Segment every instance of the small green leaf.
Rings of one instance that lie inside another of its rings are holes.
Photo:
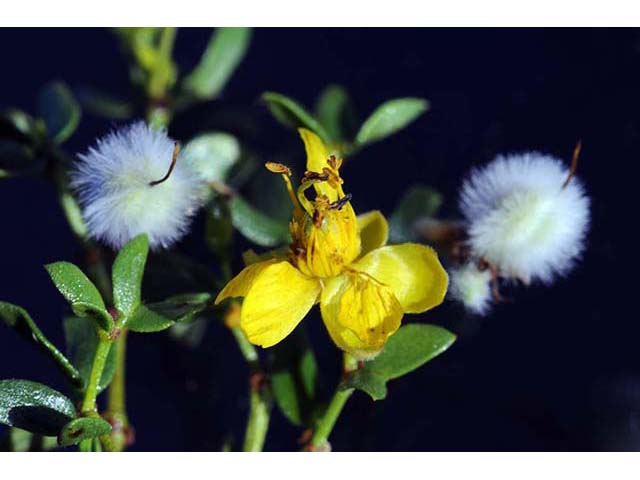
[[[52,357],[59,367],[75,386],[79,386],[83,383],[79,372],[73,365],[45,336],[35,323],[26,310],[16,305],[5,302],[0,302],[0,318],[9,326],[16,330],[18,334],[29,341],[35,342],[42,350]]]
[[[381,353],[362,367],[348,375],[341,385],[341,389],[354,388],[362,390],[369,394],[373,400],[383,399],[386,395],[386,382],[404,375],[416,369],[442,353],[450,347],[456,339],[455,335],[443,328],[427,324],[410,324],[402,327],[390,337]]]
[[[130,118],[134,115],[134,110],[133,105],[126,101],[111,94],[105,93],[88,86],[83,86],[74,89],[80,103],[85,110],[97,116],[115,120],[126,120]]]
[[[303,334],[296,330],[271,350],[273,364],[271,377],[273,393],[278,406],[287,419],[295,425],[312,425],[313,405],[316,399],[316,390],[318,378],[318,372],[316,359]]]
[[[0,423],[20,428],[38,434],[50,436],[58,435],[63,426],[75,416],[75,409],[72,401],[58,391],[39,383],[26,380],[14,380],[0,380]]]
[[[238,140],[232,135],[220,132],[202,133],[190,140],[183,148],[181,155],[206,182],[225,182],[231,169],[239,161],[241,154],[241,149]]]
[[[44,266],[52,280],[60,292],[71,305],[75,314],[82,317],[87,317],[95,319],[103,330],[110,331],[113,327],[113,319],[106,309],[104,302],[97,288],[77,266],[68,262],[57,262]]]
[[[330,136],[333,142],[341,142],[353,139],[356,134],[359,123],[357,114],[352,101],[346,89],[339,85],[328,85],[321,93],[317,101],[316,108],[316,116],[327,132]]]
[[[174,322],[189,322],[198,314],[207,308],[212,298],[210,293],[204,293],[182,294],[171,297],[161,302],[150,303],[146,305],[148,309]]]
[[[185,77],[183,85],[184,90],[197,98],[205,100],[213,99],[219,95],[229,80],[235,70],[246,54],[251,40],[251,28],[218,27],[212,36],[196,68]]]
[[[417,185],[412,187],[405,193],[397,207],[389,219],[389,234],[391,243],[399,243],[415,241],[419,238],[415,227],[418,220],[434,216],[442,204],[442,195],[430,187],[421,185]]]
[[[340,385],[340,390],[345,390],[353,388],[363,391],[369,395],[374,400],[381,400],[385,398],[387,393],[386,380],[371,369],[364,368],[351,373]]]
[[[304,127],[318,134],[325,142],[329,142],[330,138],[323,126],[309,113],[300,105],[296,101],[281,94],[273,92],[266,92],[262,94],[261,99],[265,103],[272,114],[281,124],[294,129]]]
[[[384,103],[375,110],[365,121],[361,127],[356,137],[356,144],[363,146],[382,139],[405,127],[428,109],[428,101],[418,98],[398,98]]]
[[[84,440],[96,438],[102,435],[106,435],[110,433],[112,429],[111,425],[103,419],[98,417],[81,417],[71,421],[64,426],[58,437],[58,443],[64,447],[77,444]]]
[[[117,309],[125,318],[132,315],[141,302],[141,287],[143,275],[149,248],[149,242],[146,234],[140,234],[128,242],[118,254],[114,262],[112,272],[113,290],[114,302]]]
[[[57,143],[62,143],[71,136],[76,129],[79,123],[81,115],[81,111],[80,106],[67,86],[61,82],[54,82],[45,86],[38,97],[38,111],[40,116],[45,122],[49,136]]]
[[[99,342],[99,337],[93,323],[86,318],[72,317],[66,317],[63,321],[63,325],[66,344],[66,351],[69,358],[78,371],[82,380],[81,390],[84,390],[88,383],[97,346]],[[98,384],[98,394],[102,391],[110,384],[115,372],[117,343],[114,341],[108,354],[101,378]]]
[[[230,208],[233,225],[247,238],[258,245],[266,247],[271,247],[286,243],[290,240],[288,225],[283,222],[279,222],[269,217],[252,206],[237,194],[230,202]]]
[[[146,333],[158,332],[166,329],[170,327],[174,324],[174,321],[155,312],[149,309],[143,305],[139,305],[135,312],[130,316],[126,324],[128,329],[135,332]]]

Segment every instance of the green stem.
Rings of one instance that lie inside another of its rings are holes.
[[[318,421],[310,444],[313,450],[325,450],[330,448],[328,439],[333,430],[338,419],[343,410],[346,403],[353,393],[355,389],[341,389],[339,384],[326,410],[322,417]],[[358,368],[358,363],[356,359],[345,352],[343,362],[345,374]]]
[[[252,371],[250,381],[250,409],[245,432],[243,451],[252,452],[262,451],[263,449],[270,421],[270,413],[272,405],[271,395],[268,386],[264,382],[264,375],[260,366],[258,354],[256,348],[248,340],[242,331],[238,326],[233,326],[231,330],[242,354]]]
[[[246,427],[243,451],[248,452],[259,452],[263,450],[264,445],[269,425],[270,418],[271,402],[270,396],[263,385],[256,387],[252,387],[250,394],[250,412]]]
[[[342,390],[338,388],[324,414],[318,422],[311,441],[311,444],[314,449],[325,449],[328,445],[328,439],[347,401],[355,390],[351,389]]]
[[[108,391],[108,401],[107,416],[111,422],[113,427],[111,435],[112,444],[115,451],[122,451],[126,448],[129,426],[129,422],[126,410],[126,384],[125,380],[126,368],[126,360],[127,336],[128,330],[122,329],[116,342],[116,346],[115,370],[113,378]]]
[[[107,357],[112,344],[112,341],[106,338],[100,338],[95,354],[92,366],[88,384],[82,404],[82,412],[87,413],[96,411],[96,401],[99,382],[102,376]]]

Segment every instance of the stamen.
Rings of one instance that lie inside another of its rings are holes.
[[[562,190],[568,185],[575,174],[578,164],[578,158],[580,154],[582,143],[580,139],[575,146],[571,163],[569,172],[567,178],[562,186]]]
[[[336,201],[330,204],[327,208],[330,210],[341,210],[347,203],[351,201],[353,195],[349,193],[344,196]]]
[[[269,161],[265,163],[265,167],[272,173],[281,174],[286,186],[288,194],[293,205],[295,213],[301,213],[300,205],[294,191],[290,178],[292,174],[290,168],[285,165],[278,163]]]
[[[158,180],[153,181],[149,182],[149,186],[154,186],[162,183],[166,181],[170,176],[176,164],[180,148],[178,142],[174,142],[174,147],[172,159],[170,166],[165,176]]]

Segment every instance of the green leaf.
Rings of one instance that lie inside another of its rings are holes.
[[[108,332],[113,328],[113,319],[106,309],[104,302],[97,288],[77,266],[68,262],[58,262],[44,265],[52,280],[60,292],[71,305],[75,314],[82,317],[87,317],[95,319],[100,327],[104,330]]]
[[[0,423],[20,428],[38,434],[50,436],[58,435],[63,426],[75,417],[76,412],[72,401],[58,391],[39,383],[26,380],[14,380],[0,380]]]
[[[290,240],[289,230],[287,223],[277,221],[269,217],[252,206],[238,195],[233,197],[230,203],[231,216],[233,225],[247,238],[258,245],[266,247],[271,247],[286,243]]]
[[[238,140],[232,135],[220,132],[210,132],[198,135],[189,141],[182,150],[182,156],[203,179],[208,182],[225,182],[230,171],[239,160],[241,155],[241,149]]]
[[[64,447],[77,444],[84,440],[92,439],[100,436],[109,434],[112,429],[111,425],[103,419],[98,417],[81,417],[71,421],[64,426],[58,437],[58,443]]]
[[[120,98],[115,97],[114,95],[99,91],[90,86],[83,86],[74,89],[80,103],[85,110],[97,116],[115,120],[126,120],[132,117],[135,112],[132,104]]]
[[[334,142],[341,142],[352,139],[356,134],[359,123],[357,114],[352,101],[346,89],[339,85],[328,85],[321,93],[316,104],[316,116]]]
[[[219,95],[246,54],[251,40],[251,28],[218,27],[214,32],[197,66],[185,77],[183,85],[184,90],[197,98],[205,100],[213,99]]]
[[[382,352],[372,360],[368,362],[361,368],[348,375],[341,385],[341,389],[354,388],[362,390],[369,394],[373,400],[379,400],[386,397],[386,382],[404,375],[416,369],[442,353],[450,347],[456,339],[455,335],[443,328],[427,324],[410,324],[402,327],[393,335],[389,339]]]
[[[303,127],[308,129],[316,133],[326,142],[330,142],[330,137],[322,125],[309,113],[300,105],[296,101],[281,94],[273,92],[266,92],[261,95],[261,100],[265,103],[272,114],[280,123],[287,127],[295,129]]]
[[[146,307],[157,314],[174,322],[188,322],[208,307],[212,298],[211,294],[202,291],[202,293],[182,294],[170,297],[163,301],[147,304]]]
[[[170,327],[174,324],[174,321],[155,312],[149,309],[143,305],[139,305],[135,312],[129,317],[126,325],[129,330],[141,333],[150,333],[162,331]]]
[[[16,305],[5,302],[0,302],[0,318],[9,326],[16,330],[18,334],[29,341],[33,341],[44,351],[53,358],[59,367],[75,386],[79,386],[83,383],[79,372],[73,365],[45,336],[35,323],[26,310]]]
[[[425,218],[432,217],[436,214],[442,203],[442,197],[440,193],[430,187],[421,185],[417,185],[412,187],[405,193],[397,207],[389,219],[389,235],[391,243],[399,243],[415,241],[419,238],[415,227],[418,220]]]
[[[63,326],[66,344],[66,352],[72,363],[77,369],[82,381],[81,389],[84,390],[88,383],[97,346],[99,342],[99,337],[93,323],[86,318],[72,317],[66,317],[63,321]],[[113,342],[106,361],[98,386],[98,393],[102,392],[110,384],[115,372],[117,343]]]
[[[45,122],[49,136],[57,143],[61,143],[68,139],[75,131],[79,123],[81,115],[81,108],[68,87],[63,82],[54,82],[45,86],[38,96],[38,109],[39,115]]]
[[[374,111],[365,121],[361,127],[356,137],[356,144],[363,146],[382,139],[405,127],[428,109],[428,101],[418,98],[399,98],[385,102]]]
[[[117,309],[124,317],[123,322],[127,321],[127,317],[133,314],[141,302],[141,287],[143,275],[149,248],[149,242],[146,234],[140,234],[128,242],[121,250],[118,254],[113,264],[112,275],[114,303]]]
[[[303,334],[297,330],[271,350],[273,365],[271,379],[273,392],[277,405],[288,420],[295,425],[312,425],[313,421],[312,417],[318,379],[318,372],[316,359]]]

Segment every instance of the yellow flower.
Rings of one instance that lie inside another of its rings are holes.
[[[388,227],[386,220],[378,210],[357,217],[350,203],[351,196],[344,193],[339,172],[342,161],[329,154],[319,137],[307,130],[299,129],[307,154],[307,168],[297,192],[292,188],[289,169],[283,165],[268,162],[267,169],[283,176],[295,209],[290,227],[292,241],[286,257],[270,259],[249,265],[225,286],[216,299],[216,304],[227,298],[244,297],[240,315],[240,328],[253,344],[269,347],[283,340],[299,323],[315,303],[319,302],[323,320],[332,339],[340,348],[361,359],[372,358],[382,349],[386,341],[399,327],[404,313],[420,313],[441,304],[447,290],[448,278],[434,251],[427,246],[410,243],[386,246]],[[312,187],[316,197],[310,200],[307,193]]]

